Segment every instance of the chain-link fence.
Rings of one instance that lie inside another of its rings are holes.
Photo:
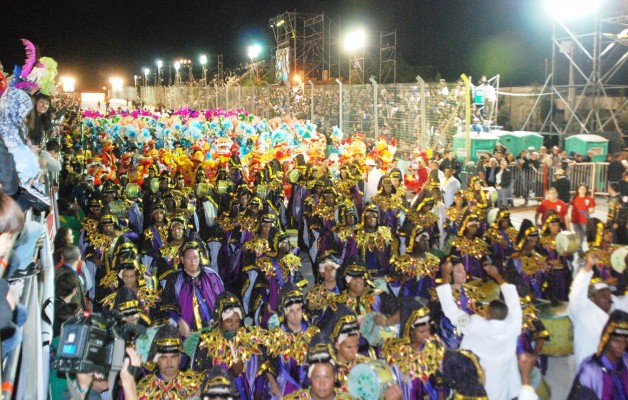
[[[397,138],[399,152],[405,153],[418,148],[436,148],[451,143],[451,136],[463,130],[465,117],[465,86],[462,82],[446,83],[443,79],[437,83],[425,83],[417,76],[417,84],[392,84],[380,85],[372,79],[370,84],[359,85],[343,83],[317,85],[307,82],[292,87],[275,85],[257,86],[228,85],[215,87],[203,85],[158,87],[140,87],[141,97],[144,104],[157,107],[174,108],[185,106],[198,109],[243,109],[263,118],[284,117],[294,117],[314,122],[322,132],[330,132],[334,125],[341,127],[346,136],[358,131],[364,134],[367,138],[374,139],[380,135]],[[496,118],[495,100],[488,94],[481,104],[475,87],[471,103],[471,113],[484,121],[487,129]]]

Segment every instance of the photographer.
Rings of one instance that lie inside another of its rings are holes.
[[[109,381],[100,374],[94,373],[77,373],[77,379],[74,384],[80,398],[71,395],[68,389],[63,393],[63,400],[99,400],[103,398],[102,394],[108,391],[107,385]],[[129,367],[141,368],[141,360],[134,347],[126,347],[126,353],[128,356],[124,361],[119,375],[120,379],[120,383],[123,391],[125,400],[138,400],[135,378],[133,374],[129,371]],[[107,398],[113,398],[110,394]]]

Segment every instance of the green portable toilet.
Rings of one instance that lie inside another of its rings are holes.
[[[496,144],[499,139],[496,135],[487,132],[477,133],[471,132],[471,147],[470,152],[471,160],[477,161],[482,154],[488,153],[492,154]],[[467,159],[466,137],[466,133],[462,132],[453,136],[453,148],[455,156],[458,160],[463,161]]]
[[[585,155],[590,151],[593,151],[594,155],[592,161],[595,162],[603,162],[608,152],[608,139],[594,134],[577,134],[569,137],[565,139],[565,150],[569,153],[573,151],[578,154]]]
[[[507,148],[509,152],[516,156],[518,156],[522,150],[527,150],[530,146],[534,147],[536,151],[543,145],[543,136],[535,132],[521,131],[516,131],[512,132],[508,131],[493,131],[492,133],[499,137],[499,141],[503,146]]]

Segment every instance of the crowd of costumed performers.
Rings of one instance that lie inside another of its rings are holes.
[[[147,332],[136,340],[146,373],[137,384],[140,399],[185,398],[213,379],[223,380],[229,398],[324,398],[324,378],[328,377],[327,395],[414,399],[471,396],[494,399],[536,398],[528,384],[531,369],[538,396],[549,398],[544,378],[548,355],[576,354],[580,383],[596,364],[608,361],[608,345],[600,343],[610,312],[609,283],[624,291],[624,259],[617,254],[608,225],[592,217],[585,227],[588,241],[585,253],[558,213],[542,210],[540,226],[525,219],[518,230],[512,225],[508,208],[495,208],[481,177],[471,177],[469,188],[444,195],[456,171],[447,163],[430,171],[421,188],[407,189],[415,178],[396,167],[395,142],[381,138],[369,144],[359,132],[347,137],[338,129],[325,136],[310,122],[284,119],[264,120],[243,111],[181,109],[169,112],[113,112],[107,115],[84,111],[80,125],[66,132],[63,170],[59,179],[61,221],[76,239],[61,250],[60,266],[80,259],[83,279],[75,279],[80,289],[59,302],[55,330],[73,312],[118,310],[127,322],[146,326]],[[464,374],[445,370],[450,359],[469,369]],[[615,394],[621,388],[608,379],[598,390]],[[311,263],[315,281],[308,283],[302,265]],[[564,332],[569,317],[574,321],[574,340]],[[614,308],[623,308],[622,296],[614,298]],[[619,329],[611,337],[625,338]]]

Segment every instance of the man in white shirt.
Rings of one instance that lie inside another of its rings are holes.
[[[365,186],[365,192],[364,199],[367,203],[373,197],[377,194],[379,182],[384,173],[372,158],[367,158],[365,162],[367,169],[367,174]]]
[[[514,398],[518,396],[521,388],[521,380],[516,353],[517,339],[521,332],[522,324],[522,312],[519,301],[519,296],[514,285],[506,283],[495,266],[485,266],[485,272],[500,285],[505,302],[494,300],[489,304],[486,318],[476,315],[470,316],[463,311],[459,309],[453,297],[450,282],[453,268],[450,263],[445,263],[442,268],[443,284],[436,289],[444,313],[464,336],[461,343],[461,349],[470,350],[480,358],[480,363],[486,372],[486,380],[484,385],[489,399],[501,400]]]
[[[444,168],[445,179],[441,183],[441,189],[443,193],[443,202],[446,208],[451,206],[454,202],[454,196],[456,192],[460,189],[460,183],[453,175],[453,169],[448,166]]]
[[[608,320],[610,312],[617,308],[626,311],[626,304],[627,296],[613,296],[608,285],[597,279],[593,279],[593,268],[599,261],[599,254],[591,251],[586,254],[586,265],[576,273],[570,290],[568,312],[574,328],[574,355],[576,370],[584,359],[595,353],[604,327]]]

